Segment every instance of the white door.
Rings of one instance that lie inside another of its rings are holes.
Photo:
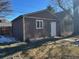
[[[51,22],[51,36],[56,36],[56,22]]]

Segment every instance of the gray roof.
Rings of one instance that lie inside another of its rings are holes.
[[[18,17],[13,20],[12,21],[12,22],[20,19],[21,18],[23,18],[23,16],[30,17],[28,18],[33,17],[35,17],[43,19],[44,18],[50,20],[56,20],[56,18],[54,14],[47,9],[43,9],[45,10],[42,10],[30,13],[18,16]]]
[[[56,19],[55,15],[53,14],[55,13],[50,12],[50,11],[46,9],[44,10],[38,11],[27,14],[24,15],[31,17],[35,17],[46,18],[52,19]]]

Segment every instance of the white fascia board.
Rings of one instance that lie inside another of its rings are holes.
[[[38,19],[49,20],[57,20],[55,19],[45,18],[39,17],[27,16],[24,17],[29,18],[33,18]]]

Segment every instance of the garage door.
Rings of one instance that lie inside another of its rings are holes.
[[[56,22],[51,22],[51,36],[56,36]]]

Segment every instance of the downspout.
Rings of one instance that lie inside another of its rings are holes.
[[[23,41],[25,41],[26,40],[25,35],[25,15],[23,15]]]

